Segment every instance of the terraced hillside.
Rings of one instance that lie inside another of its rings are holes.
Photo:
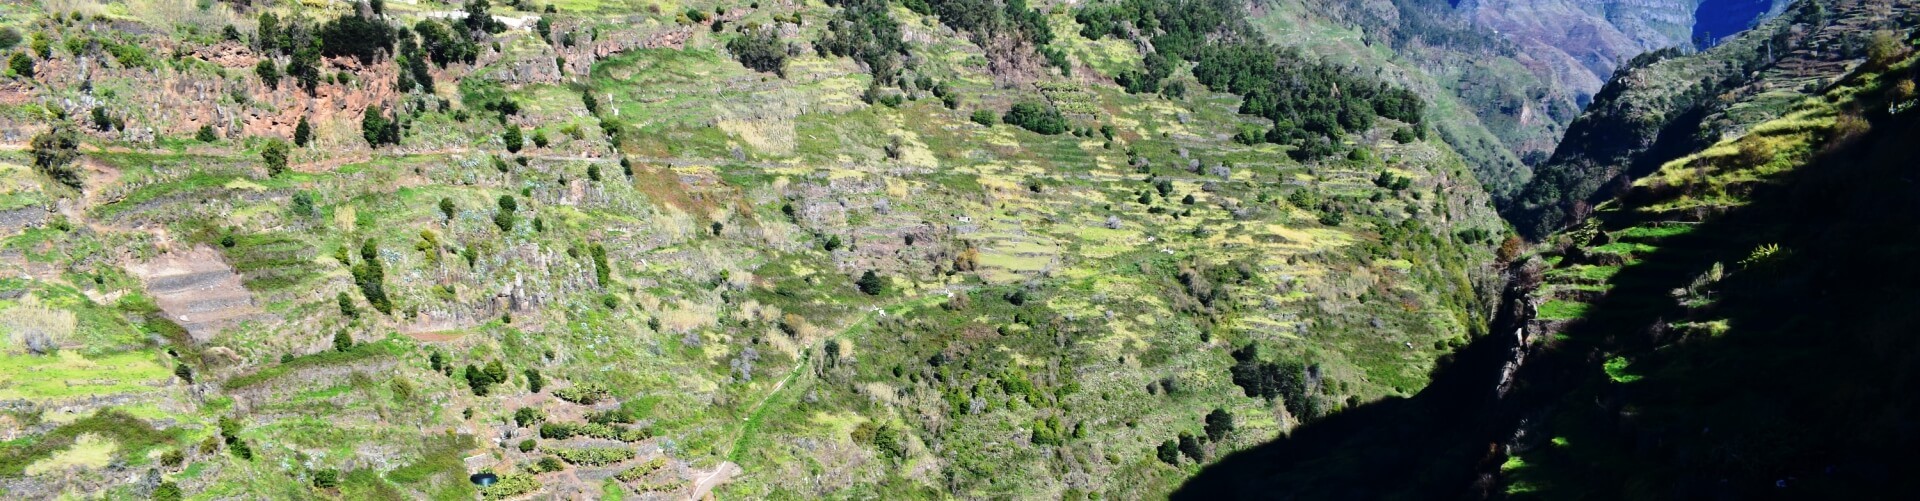
[[[1911,437],[1900,430],[1914,418],[1902,390],[1913,385],[1913,254],[1915,135],[1920,38],[1909,31],[1879,40],[1853,70],[1776,118],[1666,164],[1602,206],[1581,224],[1517,254],[1492,332],[1445,358],[1421,393],[1364,404],[1297,428],[1282,438],[1223,457],[1184,484],[1172,497],[1184,499],[1255,498],[1419,498],[1442,497],[1546,499],[1855,498],[1895,497],[1913,488]]]
[[[1539,317],[1528,329],[1538,352],[1535,372],[1522,377],[1523,397],[1534,406],[1500,469],[1498,488],[1515,497],[1872,497],[1912,489],[1911,439],[1896,429],[1913,417],[1898,392],[1912,384],[1913,290],[1900,284],[1913,277],[1913,183],[1915,157],[1917,60],[1883,49],[1814,98],[1801,101],[1782,117],[1758,123],[1740,135],[1667,163],[1522,264],[1538,283],[1533,299]]]
[[[0,92],[0,270],[0,324],[7,332],[0,368],[0,487],[12,495],[186,498],[427,498],[1156,497],[1214,458],[1375,399],[1420,391],[1438,358],[1482,333],[1492,304],[1494,245],[1506,235],[1466,160],[1428,130],[1429,104],[1394,82],[1265,45],[1238,4],[1215,2],[1189,25],[1088,33],[1078,13],[1094,5],[962,2],[664,2],[561,0],[540,3],[71,1],[0,5],[0,29],[19,34]],[[476,488],[468,474],[494,472],[499,482]],[[1282,86],[1281,68],[1312,92]]]
[[[1904,32],[1917,24],[1915,3],[1904,0],[1824,0],[1797,3],[1777,18],[1705,52],[1683,55],[1676,51],[1660,51],[1639,56],[1618,73],[1579,120],[1569,126],[1565,139],[1505,212],[1519,232],[1535,240],[1587,216],[1596,205],[1615,196],[1662,164],[1742,133],[1757,124],[1783,116],[1802,100],[1819,94],[1864,58],[1877,31]]]

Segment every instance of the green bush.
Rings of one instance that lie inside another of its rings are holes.
[[[374,63],[380,55],[393,53],[396,32],[385,20],[378,17],[363,17],[356,11],[333,19],[321,25],[315,32],[315,36],[320,42],[320,53],[330,57],[350,56],[356,59],[364,66]]]
[[[881,278],[872,270],[868,270],[856,281],[856,285],[861,292],[870,295],[881,295],[885,290],[885,281]]]
[[[320,470],[315,472],[312,483],[314,487],[322,489],[331,489],[339,486],[339,470],[326,469],[328,470]]]
[[[261,155],[266,167],[269,177],[277,177],[285,172],[287,168],[289,152],[289,147],[287,143],[278,139],[273,139],[268,141],[262,151]]]
[[[377,148],[383,145],[391,145],[398,144],[400,139],[400,133],[398,121],[389,119],[384,116],[384,111],[377,105],[371,105],[364,110],[361,125],[363,139],[372,147]]]
[[[514,415],[514,420],[517,426],[522,427],[527,427],[543,421],[547,418],[540,409],[531,407],[522,407],[517,409]]]
[[[78,158],[79,135],[70,124],[57,124],[50,130],[34,136],[30,141],[30,153],[37,169],[55,181],[75,189],[80,189],[83,185],[80,170],[70,167],[74,160]]]
[[[1003,121],[1011,125],[1018,126],[1037,133],[1048,135],[1056,135],[1066,132],[1068,128],[1066,120],[1057,109],[1047,104],[1036,102],[1022,102],[1014,105],[1003,117]]]
[[[740,36],[728,42],[725,48],[743,65],[758,72],[771,73],[784,77],[787,58],[787,45],[779,39],[776,29],[770,28],[761,29],[743,30]]]
[[[1162,443],[1156,450],[1156,457],[1161,461],[1170,465],[1178,465],[1179,451],[1176,440],[1170,439]]]
[[[312,130],[307,117],[302,116],[297,124],[293,134],[293,141],[296,146],[304,147],[309,145],[312,140]]]
[[[16,52],[9,57],[9,68],[17,77],[30,79],[35,76],[35,66],[34,62],[30,56],[23,52]]]
[[[826,24],[827,32],[815,45],[822,55],[850,56],[867,69],[876,85],[894,81],[904,67],[902,56],[908,53],[899,24],[888,11],[889,3],[883,0],[839,0],[831,3],[840,9]]]
[[[980,109],[973,112],[971,116],[971,120],[976,123],[981,125],[990,127],[996,124],[998,120],[996,116],[991,110],[985,109]]]
[[[517,125],[507,124],[503,133],[502,138],[507,150],[511,153],[518,153],[524,146],[524,141],[521,128]]]

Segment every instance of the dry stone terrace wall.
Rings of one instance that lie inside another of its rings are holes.
[[[170,252],[150,261],[128,265],[128,270],[142,279],[148,292],[171,320],[187,329],[196,342],[206,342],[221,330],[244,321],[264,318],[252,296],[241,284],[241,278],[223,259],[218,251],[207,247],[196,247],[189,250]]]

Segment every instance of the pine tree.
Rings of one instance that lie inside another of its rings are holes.
[[[505,129],[502,138],[507,150],[511,153],[517,153],[524,147],[524,141],[520,127],[517,125],[508,124]]]
[[[868,270],[860,277],[856,283],[859,290],[864,293],[870,295],[878,295],[884,292],[885,283],[873,270]]]
[[[312,130],[307,117],[302,116],[297,124],[293,134],[293,140],[296,146],[305,147],[311,143],[312,139]]]

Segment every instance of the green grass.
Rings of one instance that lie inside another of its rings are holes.
[[[1672,224],[1656,226],[1635,226],[1613,233],[1616,238],[1640,240],[1654,242],[1666,238],[1682,235],[1689,233],[1694,229],[1694,225],[1682,224]]]
[[[1617,356],[1609,358],[1603,365],[1603,368],[1610,380],[1616,383],[1631,383],[1640,380],[1643,376],[1635,374],[1629,371],[1630,362],[1623,357]]]
[[[271,381],[305,368],[344,365],[379,357],[390,357],[405,354],[409,349],[404,342],[392,339],[357,344],[347,351],[328,350],[296,358],[289,362],[272,365],[251,373],[231,378],[222,383],[223,389],[236,390]]]
[[[1579,302],[1556,299],[1551,299],[1539,306],[1537,314],[1537,318],[1544,320],[1571,320],[1581,318],[1585,315],[1589,308],[1588,304]]]
[[[70,351],[61,351],[54,355],[0,355],[0,399],[23,399],[31,401],[50,401],[72,398],[146,393],[156,391],[155,384],[166,384],[173,376],[170,366],[162,366],[151,352],[128,352],[89,357]]]
[[[74,445],[80,436],[90,434],[111,440],[117,444],[120,457],[144,459],[143,452],[172,441],[171,436],[124,412],[109,409],[97,411],[93,414],[55,428],[43,435],[0,443],[0,477],[18,477],[33,463],[52,456]]]

